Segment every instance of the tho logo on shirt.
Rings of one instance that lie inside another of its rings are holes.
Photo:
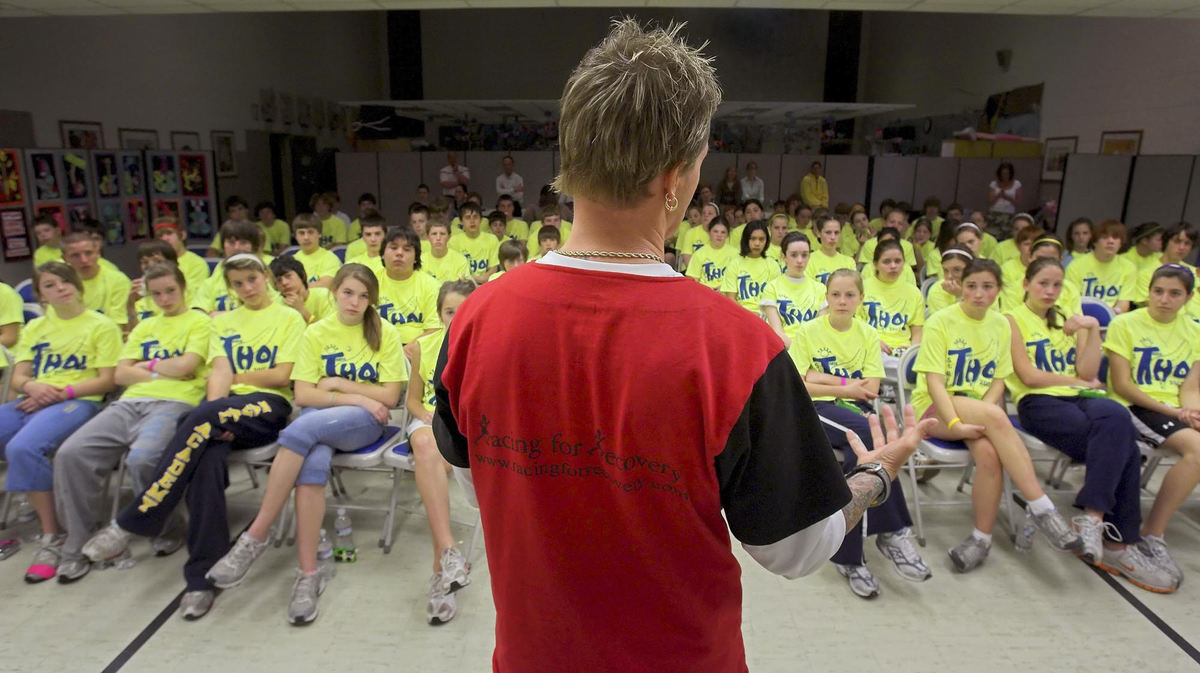
[[[743,274],[738,277],[739,288],[738,293],[739,299],[747,299],[759,296],[768,283],[766,282],[756,282],[752,280],[748,274]]]
[[[822,273],[818,273],[814,275],[815,280],[816,280],[821,284],[826,286],[828,279],[832,272],[824,272]]]
[[[785,326],[790,326],[812,320],[817,316],[818,312],[812,309],[801,309],[795,306],[794,302],[789,299],[778,299],[778,310],[783,319]]]
[[[222,347],[225,354],[230,363],[234,373],[239,373],[249,371],[256,365],[261,365],[261,369],[271,369],[275,364],[278,347],[264,345],[257,348],[250,346],[237,344],[242,338],[239,333],[234,335],[221,337]]]
[[[871,326],[877,329],[902,329],[906,327],[909,322],[909,314],[897,312],[896,313],[888,312],[882,308],[883,303],[875,301],[865,301],[863,305],[866,309],[868,320]]]
[[[1087,277],[1082,279],[1084,284],[1082,294],[1088,296],[1103,300],[1116,300],[1120,291],[1120,286],[1116,285],[1105,285],[1101,283],[1099,278],[1093,277]]]
[[[233,299],[231,295],[226,294],[221,296],[216,299],[215,304],[217,311],[228,311],[234,309]]]
[[[488,263],[486,259],[478,260],[469,255],[465,255],[469,264],[469,268],[472,275],[477,275],[486,272],[488,268]]]
[[[34,345],[31,349],[33,356],[32,363],[33,375],[34,379],[62,370],[70,370],[83,371],[88,368],[86,355],[69,354],[65,357],[49,350],[50,346],[49,342],[42,342]]]
[[[343,351],[322,355],[326,377],[339,377],[352,381],[368,383],[378,383],[379,362],[367,362],[357,366],[354,362],[345,361]]]
[[[723,278],[726,268],[722,267],[718,268],[715,262],[710,261],[702,264],[702,268],[705,281],[710,282],[717,281]]]
[[[1164,383],[1173,377],[1181,380],[1186,378],[1190,372],[1190,365],[1186,360],[1177,363],[1168,358],[1158,357],[1160,349],[1154,345],[1149,347],[1134,347],[1133,353],[1136,364],[1134,375],[1136,383],[1140,385],[1149,385],[1155,383]]]
[[[395,310],[395,304],[391,303],[381,303],[378,307],[381,318],[388,321],[394,325],[398,325],[410,323],[424,323],[423,313],[419,312],[411,312],[406,314]]]
[[[994,360],[983,361],[973,356],[973,350],[970,346],[956,349],[948,349],[947,354],[948,360],[952,363],[950,381],[950,387],[961,387],[974,385],[982,378],[990,380],[994,377],[997,366]]]
[[[813,363],[823,372],[830,375],[852,379],[863,379],[864,377],[862,370],[851,371],[843,367],[837,366],[837,357],[831,355],[826,357],[813,357]]]
[[[141,360],[146,361],[156,359],[154,358],[165,359],[181,356],[184,350],[180,349],[159,348],[160,342],[156,339],[151,339],[141,342],[142,351]]]
[[[1074,366],[1076,359],[1076,349],[1072,347],[1064,354],[1052,346],[1049,339],[1038,340],[1026,342],[1026,348],[1034,348],[1032,361],[1038,370],[1056,373],[1064,373],[1068,366]]]

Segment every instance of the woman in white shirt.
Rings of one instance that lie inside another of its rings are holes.
[[[1013,165],[1009,162],[1003,162],[996,170],[996,179],[989,183],[988,190],[989,207],[990,211],[1011,214],[1016,213],[1016,203],[1020,200],[1021,186],[1020,181],[1016,180]]]

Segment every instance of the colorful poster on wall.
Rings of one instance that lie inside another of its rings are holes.
[[[3,239],[4,260],[16,260],[26,258],[32,255],[30,244],[29,232],[26,220],[26,214],[23,208],[10,208],[0,210],[0,235]]]
[[[149,237],[149,219],[146,206],[146,202],[144,198],[137,197],[126,200],[124,209],[129,240],[143,239]]]
[[[186,200],[187,231],[190,236],[208,237],[213,235],[215,226],[212,216],[212,205],[210,200],[206,198],[190,198]]]
[[[115,153],[93,152],[93,159],[96,194],[98,199],[120,198],[120,172],[117,165],[117,159]]]
[[[179,181],[176,169],[175,155],[171,154],[154,152],[147,154],[152,172],[151,186],[153,195],[158,196],[173,196],[179,193]]]
[[[179,199],[156,199],[153,204],[153,216],[155,219],[168,217],[177,219],[175,221],[182,221],[182,207]]]
[[[207,171],[206,166],[207,162],[205,155],[187,154],[180,154],[178,158],[181,189],[183,196],[207,196],[209,192]]]
[[[67,202],[66,207],[68,226],[82,223],[86,220],[93,218],[93,210],[90,202]]]
[[[18,150],[12,149],[0,149],[0,205],[14,206],[23,204],[25,200],[23,175],[20,164],[20,154]]]
[[[82,152],[68,151],[61,154],[65,191],[65,198],[69,200],[87,199],[89,194],[88,179],[88,165],[86,157]]]
[[[30,152],[29,157],[34,189],[33,195],[36,201],[52,201],[62,199],[62,194],[55,164],[55,155],[51,152]]]
[[[145,189],[144,180],[144,161],[139,151],[121,154],[121,180],[124,196],[129,197],[139,197],[144,196]]]
[[[122,205],[120,201],[115,199],[108,199],[99,202],[97,217],[104,225],[106,242],[111,245],[124,243],[126,239],[125,228],[125,223],[122,211]]]

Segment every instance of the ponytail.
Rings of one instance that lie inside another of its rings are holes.
[[[350,263],[341,267],[331,284],[331,289],[336,293],[337,289],[348,279],[352,278],[360,282],[367,288],[369,305],[364,312],[362,326],[364,338],[372,351],[377,352],[381,349],[382,329],[382,322],[376,307],[379,300],[379,288],[378,281],[374,273],[366,266],[356,263]]]
[[[364,337],[372,351],[378,352],[381,346],[382,328],[382,324],[380,316],[373,303],[364,311],[363,326],[363,331]]]

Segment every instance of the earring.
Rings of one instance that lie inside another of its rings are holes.
[[[679,201],[675,194],[668,194],[666,197],[666,202],[665,207],[668,212],[672,212],[676,210],[679,206]]]

